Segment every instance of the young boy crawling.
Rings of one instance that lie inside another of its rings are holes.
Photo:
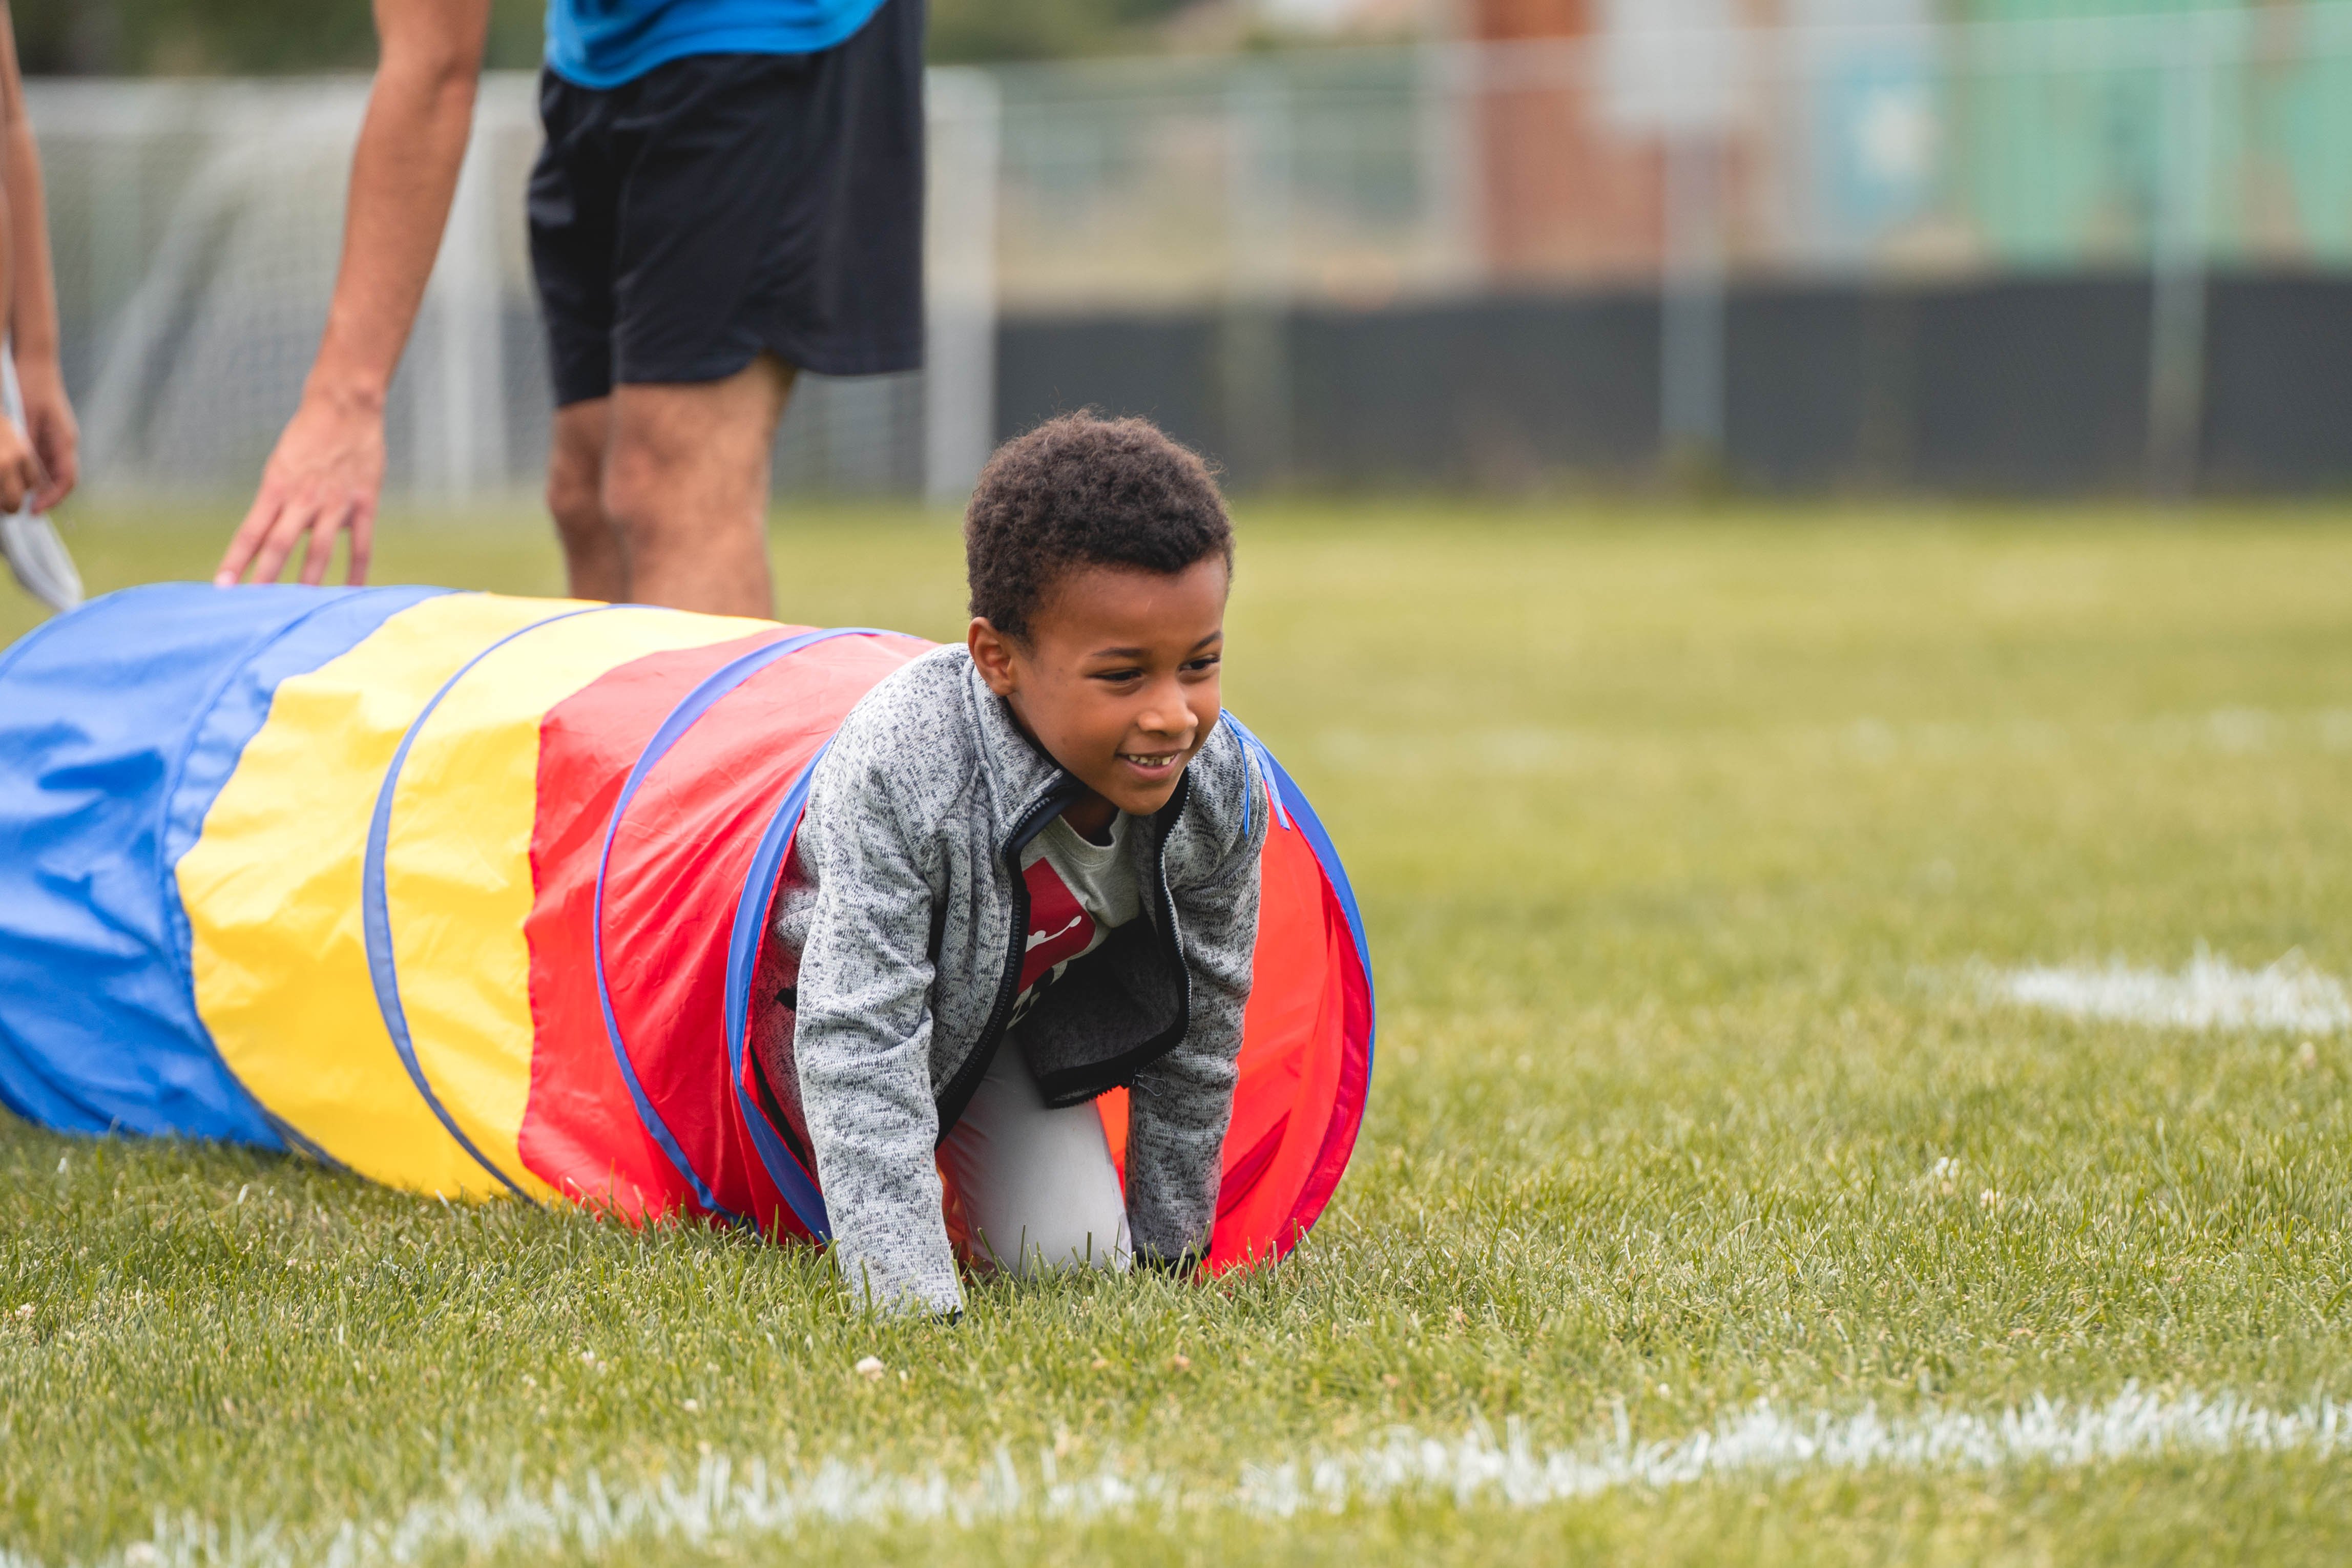
[[[1144,422],[1062,416],[1000,449],[981,476],[966,521],[971,619],[965,646],[936,649],[881,682],[848,716],[815,772],[777,933],[800,956],[790,1030],[765,1030],[768,1075],[816,1164],[843,1277],[860,1301],[950,1315],[962,1307],[950,1208],[968,1262],[1013,1270],[1191,1265],[1210,1241],[1255,936],[1266,789],[1220,710],[1219,674],[1233,541],[1223,503],[1202,461]],[[1118,1084],[1131,1088],[1124,1197],[1093,1099]]]

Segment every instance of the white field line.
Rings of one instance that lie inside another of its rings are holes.
[[[965,1527],[1002,1521],[1069,1521],[1225,1511],[1259,1519],[1333,1514],[1395,1500],[1527,1510],[1619,1490],[1792,1478],[1818,1472],[1974,1470],[2037,1464],[2066,1468],[2145,1458],[2293,1453],[2327,1458],[2352,1450],[2352,1406],[2322,1397],[2293,1412],[2268,1408],[2227,1395],[2152,1394],[2130,1386],[2106,1401],[2089,1405],[2043,1398],[1992,1415],[1930,1408],[1914,1415],[1785,1413],[1761,1402],[1679,1440],[1633,1443],[1620,1415],[1616,1432],[1572,1448],[1538,1452],[1523,1427],[1512,1422],[1500,1444],[1483,1425],[1449,1442],[1401,1429],[1366,1448],[1246,1465],[1234,1485],[1188,1485],[1160,1472],[1120,1473],[1111,1467],[1080,1479],[1060,1479],[1049,1455],[1026,1475],[1001,1450],[994,1465],[966,1479],[891,1473],[835,1461],[799,1472],[706,1456],[689,1480],[609,1490],[592,1472],[577,1490],[562,1483],[418,1500],[396,1517],[314,1534],[157,1517],[152,1536],[103,1560],[128,1568],[373,1568],[434,1555],[481,1556],[499,1552],[625,1558],[652,1543],[752,1542],[812,1528],[905,1524]],[[32,1559],[0,1549],[0,1568],[37,1568]]]
[[[2315,969],[2295,952],[2260,970],[2242,969],[2202,951],[2179,974],[2129,967],[2117,960],[2105,967],[2036,967],[1980,974],[1981,988],[1994,998],[2079,1017],[2200,1030],[2275,1031],[2335,1034],[2352,1028],[2352,998],[2342,981]]]

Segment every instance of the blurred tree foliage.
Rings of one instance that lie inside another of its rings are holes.
[[[35,74],[272,74],[368,69],[375,58],[374,37],[368,0],[11,0],[23,68]],[[543,0],[493,0],[488,63],[497,68],[535,65],[541,53]]]
[[[26,71],[42,74],[261,74],[366,69],[375,57],[373,26],[366,0],[12,0],[20,53]],[[1150,26],[1182,6],[1186,0],[932,0],[930,57],[942,62],[1052,57],[1150,47]],[[541,57],[543,0],[494,0],[488,64],[503,68],[530,68]]]

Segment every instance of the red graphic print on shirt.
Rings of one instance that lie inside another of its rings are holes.
[[[1024,996],[1048,971],[1086,953],[1094,939],[1096,925],[1046,859],[1042,856],[1025,867],[1024,877],[1030,897],[1028,930],[1019,987]]]

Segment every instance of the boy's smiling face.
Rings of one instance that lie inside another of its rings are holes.
[[[1008,637],[982,617],[971,622],[967,642],[982,678],[1010,706],[1025,730],[1090,792],[1063,814],[1073,828],[1093,837],[1108,828],[1114,810],[1147,817],[1168,803],[1187,764],[1209,737],[1219,717],[1223,616],[1230,580],[1226,560],[1213,554],[1174,574],[1126,567],[1080,566],[1061,576],[1033,615],[1027,639]]]

